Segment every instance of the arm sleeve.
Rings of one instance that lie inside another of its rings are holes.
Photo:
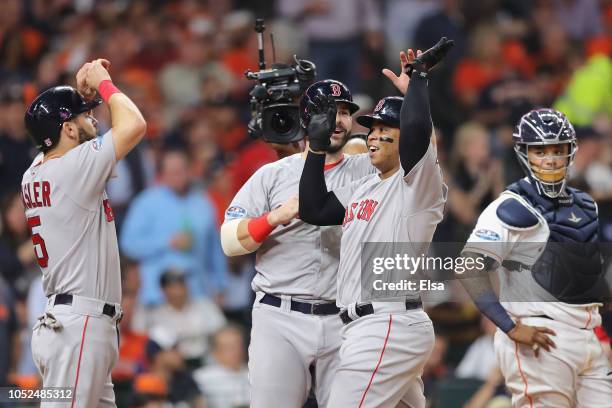
[[[400,116],[400,138],[399,142],[400,162],[406,176],[411,170],[421,159],[425,154],[429,145],[433,127],[431,117],[427,83],[427,79],[414,74],[403,100]]]
[[[315,225],[341,225],[344,218],[345,209],[333,192],[328,193],[324,173],[324,167],[325,155],[308,152],[303,171],[300,179],[299,190],[299,208],[300,218],[306,222]]]
[[[100,196],[104,190],[107,182],[112,175],[116,162],[115,152],[111,130],[102,136],[84,143],[68,152],[64,157],[66,168],[60,180],[62,189],[74,202],[83,207],[90,210],[98,208],[100,204]]]
[[[124,221],[120,237],[120,246],[122,251],[129,257],[140,260],[154,255],[168,248],[169,244],[164,236],[154,233],[150,220],[160,216],[154,207],[156,200],[149,194],[142,192],[133,202],[130,206]]]

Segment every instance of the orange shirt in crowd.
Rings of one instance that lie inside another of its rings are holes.
[[[112,372],[112,377],[114,381],[122,381],[133,380],[138,373],[143,369],[146,361],[146,356],[145,352],[148,339],[146,334],[131,331],[121,330],[121,337],[118,361]]]

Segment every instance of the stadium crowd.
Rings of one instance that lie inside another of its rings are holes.
[[[536,106],[553,106],[565,113],[576,128],[580,142],[569,183],[588,192],[598,201],[602,240],[612,241],[612,0],[275,0],[3,0],[0,22],[0,387],[10,384],[25,388],[37,386],[38,376],[29,349],[30,330],[46,303],[19,192],[21,177],[37,153],[22,124],[27,104],[42,90],[58,84],[74,84],[74,72],[87,60],[103,57],[111,61],[114,82],[137,103],[148,123],[147,140],[117,165],[117,177],[106,186],[117,224],[121,255],[124,317],[121,326],[120,359],[112,375],[119,407],[161,406],[164,401],[180,406],[224,408],[249,406],[249,394],[246,364],[254,257],[226,258],[220,248],[218,229],[229,201],[257,168],[276,159],[276,155],[263,141],[250,139],[246,133],[250,114],[248,91],[254,84],[243,77],[245,69],[258,70],[257,43],[253,29],[255,16],[266,17],[267,32],[274,32],[276,61],[291,62],[294,53],[317,64],[317,79],[333,78],[348,84],[363,111],[369,111],[380,97],[395,93],[380,72],[385,66],[397,71],[398,52],[409,47],[425,50],[444,35],[457,42],[445,64],[433,74],[431,92],[432,116],[437,128],[439,155],[450,191],[445,218],[436,233],[436,242],[464,242],[480,213],[511,181],[523,176],[512,148],[512,128],[523,113]],[[472,407],[509,406],[494,361],[491,323],[483,320],[471,302],[441,301],[428,310],[436,326],[436,347],[422,378],[432,406],[453,407],[460,399]],[[108,112],[103,108],[95,111],[101,133],[110,127]],[[268,38],[267,62],[272,60]]]

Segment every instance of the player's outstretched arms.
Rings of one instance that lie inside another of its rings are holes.
[[[141,113],[134,103],[124,94],[119,91],[113,84],[108,69],[110,66],[110,62],[104,59],[99,59],[85,65],[77,75],[77,85],[82,89],[86,87],[97,90],[110,108],[112,127],[112,134],[117,161],[121,159],[131,151],[142,139],[146,131],[146,123]]]
[[[279,225],[287,224],[298,215],[298,209],[299,205],[298,198],[294,196],[272,211],[257,218],[245,218],[235,219],[225,222],[221,228],[221,245],[226,256],[239,256],[251,253],[257,250],[272,231]]]
[[[499,263],[492,258],[479,253],[463,251],[461,257],[472,260],[464,262],[467,270],[459,275],[459,281],[470,296],[479,310],[514,341],[531,346],[537,357],[540,347],[548,351],[556,345],[548,335],[556,335],[553,330],[542,327],[534,327],[521,324],[520,321],[514,322],[501,304],[491,285],[489,274],[499,268]],[[467,267],[467,265],[474,265],[474,267]]]

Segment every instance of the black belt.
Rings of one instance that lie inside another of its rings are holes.
[[[357,316],[361,317],[375,313],[374,312],[373,304],[369,303],[368,304],[358,305],[355,309]],[[422,304],[420,300],[416,301],[411,301],[407,300],[405,303],[406,310],[418,309],[422,307]],[[351,323],[353,320],[349,315],[348,310],[344,310],[340,315],[341,320],[345,324]]]
[[[320,315],[329,315],[338,314],[340,310],[339,309],[334,302],[330,303],[310,303],[291,300],[291,310],[300,312],[305,314]],[[271,306],[280,307],[282,302],[281,298],[270,294],[266,294],[261,298],[260,302]]]
[[[57,294],[55,296],[54,305],[72,305],[73,296],[69,294]],[[104,304],[102,313],[112,318],[115,318],[116,309],[114,305],[108,304]]]

